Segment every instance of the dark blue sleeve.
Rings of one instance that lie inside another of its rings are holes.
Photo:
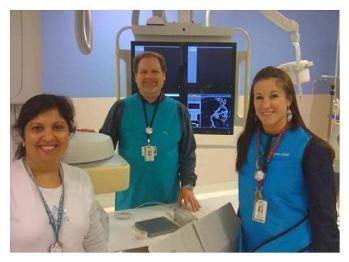
[[[333,157],[331,154],[330,148],[322,141],[316,138],[312,138],[306,148],[303,158],[302,163],[309,203],[309,216],[311,225],[312,237],[312,243],[311,250],[314,252],[339,252],[339,232],[337,224],[336,194],[333,167]]]
[[[119,139],[119,128],[120,124],[119,124],[123,107],[123,105],[124,105],[122,100],[118,100],[120,101],[115,102],[110,109],[99,132],[108,135],[112,138],[113,144],[115,149]]]
[[[190,185],[195,186],[197,178],[197,175],[195,174],[196,160],[196,152],[195,154],[196,147],[196,143],[192,129],[189,114],[187,108],[182,104],[178,102],[179,106],[178,108],[181,121],[182,131],[182,137],[180,143],[179,167],[179,178],[181,182],[181,186]]]

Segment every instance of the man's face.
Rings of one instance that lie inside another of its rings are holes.
[[[162,71],[160,63],[157,58],[153,57],[145,57],[140,60],[138,65],[138,69],[135,75],[135,80],[137,84],[140,93],[144,98],[152,100],[157,98],[161,92],[161,90],[164,84],[165,79],[165,72]]]

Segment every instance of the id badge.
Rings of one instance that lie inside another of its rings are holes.
[[[252,219],[257,222],[261,223],[265,223],[266,219],[267,212],[267,208],[268,202],[264,200],[260,199],[257,199],[254,204],[253,217]]]
[[[156,160],[155,159],[156,154],[157,156],[157,148],[156,146],[146,145],[148,146],[143,146],[142,149],[142,156],[145,158],[143,159],[147,162]]]

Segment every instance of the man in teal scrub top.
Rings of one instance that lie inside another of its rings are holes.
[[[100,132],[108,135],[112,138],[114,146],[118,145],[118,152],[130,165],[130,185],[127,190],[116,193],[115,209],[119,210],[133,208],[149,204],[170,203],[178,201],[179,205],[198,212],[200,205],[194,195],[193,191],[197,178],[195,173],[196,159],[195,151],[196,145],[190,122],[190,117],[185,106],[172,98],[166,97],[162,91],[163,85],[166,78],[166,63],[163,56],[154,52],[144,52],[134,58],[134,67],[135,79],[139,92],[122,100],[115,102],[108,113]]]

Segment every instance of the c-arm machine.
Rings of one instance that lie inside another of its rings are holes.
[[[191,19],[192,11],[188,11],[182,10],[177,12],[177,23],[168,23],[164,11],[160,10],[153,11],[153,16],[148,19],[146,25],[139,25],[139,10],[132,11],[132,25],[121,28],[117,34],[116,39],[116,93],[117,99],[120,99],[120,89],[121,85],[120,74],[120,67],[121,61],[125,62],[128,79],[126,79],[127,83],[131,83],[130,76],[131,74],[130,69],[131,65],[130,50],[120,49],[120,38],[123,32],[131,29],[136,41],[157,41],[170,42],[176,39],[176,41],[189,42],[231,42],[233,34],[239,32],[245,36],[246,42],[246,49],[242,51],[237,51],[236,82],[235,95],[236,101],[234,110],[235,114],[234,119],[234,125],[243,126],[248,109],[250,70],[250,39],[248,34],[244,29],[237,27],[232,28],[216,27],[210,26],[210,12],[206,11],[206,21],[205,25],[193,23]],[[244,82],[243,87],[244,93],[243,112],[239,113],[239,105],[238,100],[239,96],[240,68],[244,62]],[[128,94],[130,93],[130,89],[128,89]]]
[[[290,76],[294,84],[298,84],[298,93],[301,98],[302,95],[301,83],[308,82],[310,79],[309,71],[309,67],[313,65],[313,62],[306,60],[301,60],[300,39],[299,28],[299,24],[295,21],[288,18],[284,16],[279,12],[274,10],[262,10],[261,13],[267,18],[279,27],[285,31],[290,32],[292,44],[295,48],[296,60],[295,62],[291,62],[280,65],[279,67],[285,70]]]

